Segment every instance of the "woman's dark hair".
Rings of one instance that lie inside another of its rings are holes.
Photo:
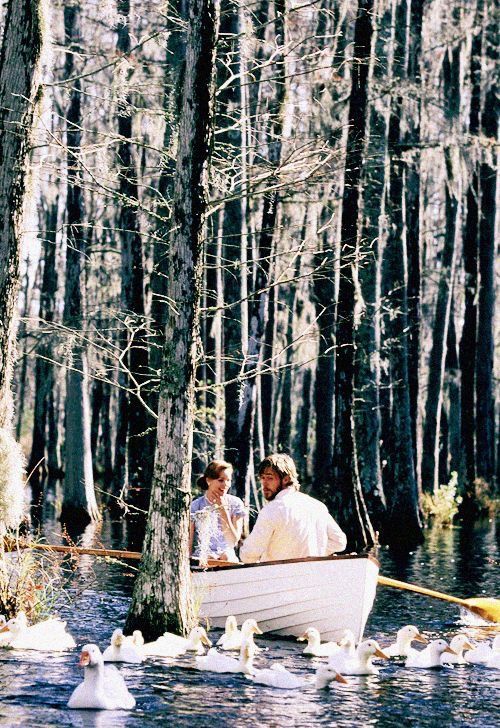
[[[214,460],[208,464],[203,475],[198,478],[196,483],[199,488],[204,491],[207,490],[208,486],[207,478],[212,479],[217,479],[220,475],[222,471],[228,470],[232,471],[233,467],[230,463],[220,460]]]

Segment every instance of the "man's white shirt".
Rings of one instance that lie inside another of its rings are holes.
[[[261,509],[254,527],[240,549],[240,559],[247,564],[259,561],[269,561],[317,556],[326,556],[344,550],[346,546],[346,536],[329,513],[327,507],[318,500],[296,490],[292,485],[277,494],[275,498]]]

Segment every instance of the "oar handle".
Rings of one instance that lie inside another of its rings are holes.
[[[413,592],[455,603],[462,605],[465,605],[465,600],[460,598],[456,597],[423,587],[393,579],[379,575],[378,580],[379,584]]]

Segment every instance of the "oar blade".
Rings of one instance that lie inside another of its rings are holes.
[[[480,597],[476,598],[472,598],[464,600],[464,606],[471,611],[487,621],[494,623],[500,623],[500,599],[484,597]]]

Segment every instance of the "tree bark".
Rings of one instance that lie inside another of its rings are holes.
[[[168,294],[171,300],[183,304],[177,308],[169,307],[168,312],[161,383],[153,484],[141,566],[134,590],[131,607],[127,618],[126,631],[139,627],[147,639],[156,638],[166,630],[185,634],[194,622],[190,596],[189,552],[188,546],[192,439],[194,416],[194,394],[199,324],[199,306],[202,277],[203,222],[206,208],[207,178],[212,126],[212,87],[217,24],[217,7],[212,0],[193,0],[190,9],[183,97],[180,119],[178,152],[174,193],[173,232],[168,264]]]
[[[85,316],[85,279],[83,266],[86,243],[83,226],[85,219],[84,208],[82,167],[80,158],[82,117],[81,106],[81,81],[76,77],[71,83],[70,101],[66,119],[66,136],[68,159],[66,278],[63,323],[68,329],[77,331],[66,375],[65,426],[65,465],[64,496],[60,519],[66,525],[78,530],[91,521],[101,519],[95,496],[90,435],[90,411],[88,370],[84,345],[77,340],[84,326]],[[77,70],[74,59],[81,50],[80,9],[75,5],[64,7],[65,38],[67,47],[65,63],[65,78],[71,78]]]
[[[28,157],[36,107],[40,94],[40,79],[43,39],[41,3],[36,0],[9,0],[6,11],[0,58],[0,291],[0,427],[11,430],[13,413],[11,389],[12,369],[15,341],[17,299],[19,287],[19,264],[23,225],[23,204],[25,196]]]
[[[354,330],[355,296],[353,270],[358,264],[356,257],[358,216],[360,199],[360,187],[366,126],[368,87],[368,75],[372,36],[373,0],[359,0],[355,25],[353,60],[345,168],[345,181],[341,225],[340,279],[336,311],[335,409],[335,437],[332,472],[333,482],[327,497],[348,538],[348,548],[361,549],[374,543],[374,533],[366,508],[359,479],[359,473],[355,463],[356,453],[353,428]]]

